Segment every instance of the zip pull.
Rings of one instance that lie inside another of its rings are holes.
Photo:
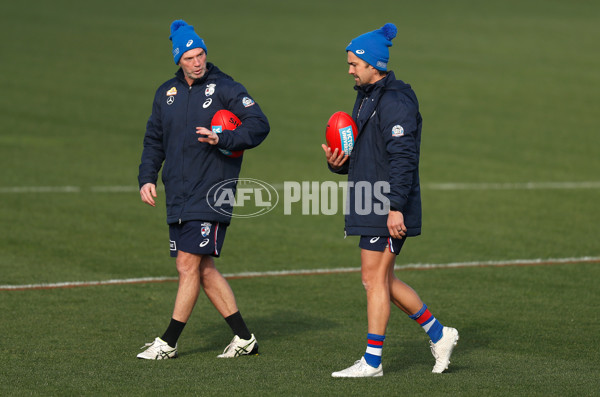
[[[367,95],[366,97],[362,99],[361,103],[357,112],[357,119],[358,119],[360,115],[360,111],[361,111],[363,106],[365,103],[369,98]]]

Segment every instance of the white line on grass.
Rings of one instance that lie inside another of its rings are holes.
[[[19,187],[0,187],[0,193],[6,194],[15,193],[79,193],[83,190],[79,187],[75,186],[21,186]]]
[[[527,266],[568,264],[577,263],[600,263],[600,257],[587,257],[569,258],[529,259],[524,259],[500,261],[486,261],[460,262],[441,264],[418,264],[398,265],[394,266],[396,270],[424,270],[446,268],[481,267],[510,266]],[[0,285],[0,291],[6,291],[84,287],[109,285],[124,284],[133,284],[167,282],[172,282],[177,281],[178,277],[146,277],[142,278],[137,278],[117,279],[98,281],[82,281],[51,283],[18,285]],[[347,268],[311,269],[289,270],[257,272],[243,272],[239,273],[223,274],[228,279],[267,277],[294,276],[347,273],[360,271],[360,267],[345,267]]]
[[[587,182],[537,182],[515,183],[435,183],[427,184],[424,186],[432,190],[536,190],[559,189],[595,189],[600,188],[600,181],[589,181]]]
[[[600,181],[581,181],[579,182],[534,182],[512,183],[426,183],[422,185],[422,189],[433,190],[451,191],[460,190],[546,190],[561,189],[565,190],[584,189],[600,189]],[[80,193],[84,192],[101,193],[127,193],[138,192],[138,187],[134,185],[126,185],[120,186],[116,185],[114,186],[94,186],[90,187],[68,186],[26,186],[0,187],[0,194],[48,193]],[[283,191],[284,187],[284,183],[276,183],[271,185],[278,191]],[[161,185],[158,190],[163,190]]]

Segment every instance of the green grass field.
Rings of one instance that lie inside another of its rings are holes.
[[[350,112],[355,99],[343,49],[353,37],[392,21],[400,28],[391,51],[390,69],[416,89],[424,119],[421,171],[424,213],[423,235],[408,242],[397,265],[599,257],[600,148],[600,75],[599,30],[600,4],[591,1],[411,2],[385,0],[369,4],[357,1],[249,2],[67,1],[10,2],[1,12],[0,118],[0,286],[151,277],[176,277],[174,262],[168,257],[164,199],[154,209],[142,204],[136,190],[143,135],[155,89],[175,72],[168,39],[170,21],[183,17],[207,42],[209,60],[244,84],[269,117],[272,133],[262,145],[246,153],[241,176],[280,185],[287,181],[342,181],[327,171],[321,148],[327,118],[338,109]],[[448,373],[434,377],[426,335],[399,311],[393,311],[384,350],[384,378],[343,381],[329,376],[363,355],[366,326],[365,299],[359,273],[231,279],[240,308],[261,346],[261,356],[227,361],[215,359],[231,338],[230,330],[203,296],[180,340],[180,359],[162,362],[136,361],[137,349],[165,330],[171,312],[177,284],[172,282],[41,290],[0,290],[0,395],[367,395],[598,395],[600,298],[595,281],[600,275],[598,260],[544,266],[464,267],[398,271],[399,276],[413,286],[441,321],[460,329],[461,338]],[[287,216],[280,205],[264,217],[233,220],[218,266],[224,274],[359,267],[357,239],[343,239],[343,216],[301,215],[299,207]]]

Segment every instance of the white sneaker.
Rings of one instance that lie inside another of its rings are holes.
[[[174,349],[168,345],[168,344],[158,337],[154,341],[150,343],[146,343],[141,349],[147,348],[146,350],[138,354],[137,358],[143,359],[154,360],[158,360],[169,359],[178,357],[177,344]]]
[[[433,373],[441,373],[448,368],[450,361],[450,357],[459,339],[459,335],[456,329],[449,327],[443,327],[443,337],[436,343],[430,342],[431,351],[436,361],[436,362],[432,370]]]
[[[364,355],[360,360],[356,361],[352,366],[341,371],[331,373],[331,377],[374,377],[383,376],[383,371],[381,363],[376,369],[365,362]]]
[[[229,345],[225,348],[223,353],[217,356],[219,358],[231,358],[238,357],[244,355],[258,355],[258,344],[253,333],[250,339],[248,340],[241,339],[239,336],[235,335]]]

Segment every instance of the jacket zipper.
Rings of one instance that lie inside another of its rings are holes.
[[[185,166],[184,162],[185,160],[184,152],[186,143],[185,140],[185,130],[184,132],[182,152],[182,181],[184,189],[184,200],[183,204],[178,221],[179,224],[182,224],[182,220],[181,215],[185,209],[185,205],[187,201],[187,193],[185,189],[185,172],[184,174]],[[190,100],[191,96],[192,86],[188,86],[188,93],[186,109],[186,121],[185,125],[187,128],[188,122],[188,117]]]

